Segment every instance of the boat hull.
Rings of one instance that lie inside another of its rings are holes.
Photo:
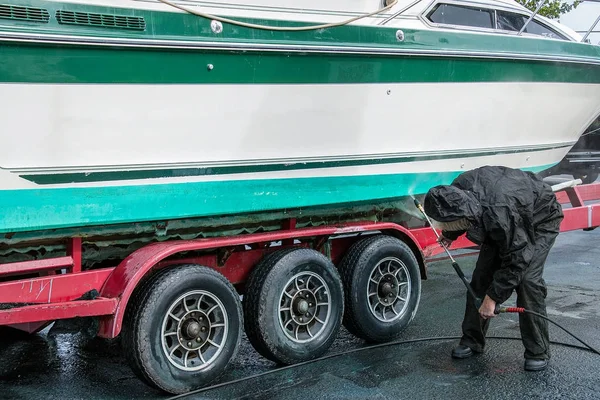
[[[0,33],[3,44],[0,67],[2,135],[4,145],[0,150],[0,233],[252,213],[392,199],[425,192],[434,185],[448,183],[462,171],[493,163],[537,172],[558,163],[600,111],[600,56],[595,50],[555,41],[446,32],[406,31],[407,40],[397,41],[395,28],[347,26],[328,32],[274,34],[241,29],[224,31],[218,39],[206,29],[210,21],[174,12],[127,10],[157,24],[143,33],[113,34],[82,30],[66,33],[51,24],[37,35],[16,28]],[[189,28],[188,36],[172,36],[175,29]],[[172,31],[161,36],[159,27]]]

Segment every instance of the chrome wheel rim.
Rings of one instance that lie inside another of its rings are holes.
[[[411,291],[410,275],[406,266],[401,260],[395,257],[388,257],[383,259],[372,269],[367,286],[367,300],[371,314],[380,321],[385,322],[392,322],[402,317],[408,308],[408,301],[410,297]]]
[[[163,320],[161,335],[163,350],[170,363],[180,370],[189,371],[197,371],[208,367],[217,360],[224,347],[228,332],[227,312],[221,301],[211,293],[200,290],[186,292],[171,304]]]
[[[310,272],[302,272],[292,277],[285,285],[280,296],[278,312],[279,324],[286,336],[295,343],[307,343],[318,337],[326,327],[330,317],[332,305],[330,291],[324,280],[317,274]]]

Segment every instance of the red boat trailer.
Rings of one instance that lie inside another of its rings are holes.
[[[397,238],[408,246],[417,260],[422,279],[426,279],[426,264],[442,252],[431,229],[427,227],[411,229],[392,223],[376,222],[348,223],[332,226],[295,228],[295,220],[288,220],[285,229],[272,232],[193,240],[176,240],[149,244],[132,253],[115,267],[82,271],[82,239],[77,237],[69,239],[65,257],[5,264],[0,264],[0,306],[0,324],[32,333],[40,330],[57,320],[79,317],[99,317],[100,325],[98,336],[105,338],[114,338],[120,334],[126,310],[133,293],[150,275],[176,265],[191,264],[208,267],[224,276],[240,293],[244,293],[244,284],[254,267],[267,255],[283,248],[310,248],[324,254],[337,266],[353,244],[367,236],[378,234]],[[567,188],[556,195],[563,206],[565,216],[560,232],[594,229],[600,225],[600,183]],[[463,237],[453,243],[452,249],[477,249],[474,244]],[[191,257],[175,258],[179,253],[200,252]],[[93,299],[86,299],[85,295],[93,291],[98,293]]]

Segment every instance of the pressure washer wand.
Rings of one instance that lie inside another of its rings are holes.
[[[415,198],[413,198],[415,205],[424,216],[431,227],[435,234],[438,239],[438,243],[441,245],[448,255],[457,274],[463,282],[469,293],[472,297],[475,303],[476,308],[479,309],[482,303],[481,299],[477,297],[473,289],[467,280],[459,265],[453,257],[450,252],[446,245],[440,240],[441,238],[437,231],[433,227],[433,225],[428,217],[419,201]]]

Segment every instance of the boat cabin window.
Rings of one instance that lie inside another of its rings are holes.
[[[524,15],[500,10],[497,10],[497,29],[512,31],[519,31],[530,17]],[[532,34],[558,39],[568,40],[564,36],[556,32],[541,24],[533,19],[527,26],[524,32]]]
[[[428,17],[431,21],[438,24],[442,24],[483,28],[493,28],[493,14],[491,10],[475,7],[469,7],[450,4],[439,4],[429,13]]]
[[[495,10],[486,8],[444,3],[438,3],[427,15],[428,19],[435,24],[466,27],[515,32],[519,32],[530,16],[523,14],[501,10]],[[530,34],[543,36],[556,39],[570,40],[567,37],[539,22],[533,19],[527,26],[524,32]]]

